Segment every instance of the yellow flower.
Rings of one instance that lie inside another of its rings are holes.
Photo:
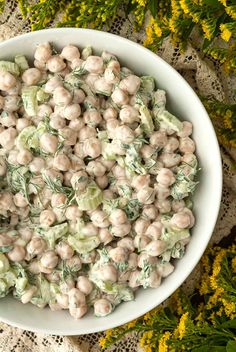
[[[186,0],[180,0],[179,2],[185,14],[189,14],[190,10],[189,9],[188,4]]]
[[[236,272],[236,255],[232,260],[231,264],[232,268],[232,270],[235,274]]]
[[[223,119],[224,123],[224,124],[226,128],[231,130],[233,128],[232,123],[233,122],[232,119],[233,112],[230,110],[228,108]]]
[[[220,27],[221,31],[221,35],[222,39],[226,41],[227,42],[229,41],[232,35],[232,31],[228,28],[227,24],[221,24]]]
[[[232,6],[227,6],[225,9],[226,13],[233,19],[236,20],[236,5]]]
[[[99,345],[103,348],[107,347],[106,346],[106,337],[105,339],[104,337],[99,340]]]
[[[227,316],[233,319],[234,316],[235,318],[236,309],[235,302],[230,302],[223,298],[221,300],[223,304],[225,313],[226,315]]]
[[[180,319],[178,327],[177,326],[179,338],[181,341],[186,331],[186,324],[189,313],[190,312],[187,312],[183,314]]]
[[[203,19],[201,23],[202,29],[204,33],[205,38],[209,40],[211,40],[214,34],[215,29],[216,25],[216,20],[214,19]]]
[[[212,289],[216,289],[218,288],[217,277],[219,274],[221,270],[221,264],[224,257],[225,257],[226,251],[225,249],[221,249],[217,255],[216,256],[213,265],[213,272],[211,277],[210,278],[210,282]]]
[[[151,331],[148,331],[144,332],[141,338],[140,337],[140,342],[139,342],[141,347],[145,349],[143,350],[146,352],[150,352],[152,351],[151,344],[152,346],[152,342],[151,340],[153,336],[153,331],[149,330]]]
[[[171,0],[172,16],[175,18],[179,18],[182,13],[182,11],[179,0]]]
[[[171,334],[169,331],[166,331],[159,340],[158,348],[158,352],[168,352],[168,346],[167,342],[170,338]]]
[[[217,0],[224,5],[226,8],[227,4],[227,0]]]
[[[137,322],[137,319],[134,320],[126,324],[126,327],[129,329],[133,328]]]

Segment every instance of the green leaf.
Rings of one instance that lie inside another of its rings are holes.
[[[236,329],[236,319],[232,319],[234,320],[229,320],[221,324],[220,325],[221,328],[229,328]]]
[[[225,346],[213,346],[203,345],[205,346],[198,347],[191,350],[193,352],[214,352],[212,351],[217,352],[226,352],[226,350]],[[233,352],[232,349],[231,352]]]
[[[154,18],[157,16],[157,9],[158,1],[154,0],[149,0],[148,5],[148,7],[151,13]]]
[[[236,350],[236,341],[231,340],[229,341],[228,342],[226,346],[226,351],[229,352],[235,352]]]

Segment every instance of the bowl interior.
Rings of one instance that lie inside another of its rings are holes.
[[[0,319],[5,322],[18,327],[33,331],[51,334],[70,335],[82,334],[95,332],[118,326],[143,314],[161,303],[177,289],[187,277],[196,265],[204,251],[210,239],[217,218],[221,197],[222,181],[221,162],[218,144],[213,127],[205,110],[197,96],[187,83],[174,69],[153,53],[139,45],[121,37],[102,32],[83,29],[52,29],[35,32],[20,36],[0,44],[1,59],[9,59],[21,53],[32,59],[37,44],[48,41],[54,43],[56,48],[60,49],[68,43],[78,45],[80,48],[90,44],[98,54],[105,50],[115,53],[124,65],[132,69],[135,73],[154,76],[158,87],[167,91],[168,108],[174,114],[182,119],[190,120],[194,126],[193,137],[197,146],[197,152],[202,170],[200,178],[200,183],[194,198],[194,211],[196,218],[196,224],[192,231],[192,238],[185,255],[181,260],[177,261],[174,272],[162,282],[161,286],[157,289],[137,290],[135,301],[121,304],[111,315],[103,318],[95,318],[91,313],[85,316],[82,320],[76,321],[65,311],[53,312],[48,309],[39,309],[30,304],[24,305],[9,296],[0,300]]]

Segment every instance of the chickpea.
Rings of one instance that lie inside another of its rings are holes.
[[[158,211],[156,207],[153,205],[145,205],[143,208],[142,214],[143,218],[150,220],[152,220],[156,219],[157,215],[158,215]]]
[[[66,64],[60,56],[57,55],[53,55],[47,62],[47,66],[48,70],[54,73],[56,73],[62,71],[66,68]]]
[[[100,274],[101,278],[103,281],[107,281],[116,282],[118,277],[118,274],[116,268],[111,264],[104,264],[100,269]]]
[[[109,182],[109,180],[107,176],[105,175],[97,177],[96,178],[95,180],[100,189],[104,189],[108,186]]]
[[[43,172],[45,176],[47,176],[54,181],[56,181],[58,178],[62,183],[63,181],[63,175],[58,171],[54,169],[45,169],[47,170],[43,170],[45,171]]]
[[[51,153],[54,154],[56,152],[58,144],[58,140],[57,136],[53,135],[52,135],[49,133],[45,133],[41,136],[40,141],[40,145],[43,150],[47,153]]]
[[[56,297],[55,295],[58,304],[59,304],[62,309],[68,309],[69,305],[69,299],[67,294],[56,294]]]
[[[75,69],[84,66],[82,65],[84,62],[85,61],[79,58],[76,58],[71,61],[73,62],[70,62],[70,67],[73,71]]]
[[[117,237],[123,237],[129,234],[131,230],[131,225],[128,221],[127,223],[121,224],[118,226],[113,226],[112,229],[112,234]]]
[[[165,277],[164,278],[168,276],[173,272],[174,268],[174,267],[171,263],[167,262],[166,263],[159,265],[158,266],[158,271],[161,277]]]
[[[96,137],[96,132],[95,128],[88,126],[86,126],[80,130],[79,133],[79,138],[80,142],[83,142],[87,139],[91,138]]]
[[[159,156],[159,160],[165,164],[163,165],[167,168],[171,168],[179,164],[180,160],[181,160],[181,156],[178,154],[172,153],[168,153],[164,152]]]
[[[175,151],[179,148],[179,142],[177,138],[173,137],[169,137],[168,140],[167,144],[165,145],[164,150],[166,152],[171,153]]]
[[[137,193],[137,199],[138,199],[140,203],[145,204],[152,204],[154,201],[155,196],[155,192],[153,188],[145,186],[146,187],[141,188]]]
[[[56,247],[56,252],[62,260],[72,259],[71,258],[73,257],[74,251],[68,243],[62,241],[58,243]]]
[[[184,200],[173,200],[172,203],[172,209],[174,212],[178,212],[184,208],[185,207],[185,203]]]
[[[37,291],[37,287],[35,286],[30,287],[28,290],[27,289],[21,297],[21,301],[24,305],[25,304],[31,301],[31,300],[33,296],[36,292]]]
[[[101,77],[97,74],[91,74],[91,73],[87,75],[85,79],[86,85],[87,83],[89,87],[93,90],[94,90],[94,84],[96,80],[100,78]]]
[[[166,187],[163,187],[159,185],[158,184],[156,188],[155,188],[157,192],[157,199],[159,200],[163,200],[167,198],[170,194],[170,189]]]
[[[66,127],[64,128],[59,130],[59,132],[62,138],[64,138],[64,146],[74,146],[76,144],[77,140],[77,133],[78,132],[74,131],[68,127]]]
[[[99,317],[103,317],[111,313],[113,309],[112,305],[110,301],[104,298],[95,301],[94,306],[94,312],[95,316]]]
[[[34,58],[39,61],[45,62],[49,60],[50,59],[52,54],[52,51],[51,47],[49,43],[43,43],[39,45],[38,45],[34,54]]]
[[[68,221],[69,220],[75,222],[76,222],[77,219],[82,216],[82,212],[79,209],[77,205],[71,205],[66,208],[66,210],[65,215]]]
[[[146,264],[150,264],[153,265],[157,264],[157,258],[155,257],[150,256],[146,253],[145,252],[141,253],[138,257],[138,266],[139,268],[143,268]]]
[[[74,89],[73,94],[73,98],[72,103],[80,104],[83,103],[86,97],[84,91],[81,89]]]
[[[127,94],[128,93],[125,93],[122,89],[118,88],[116,88],[113,92],[111,96],[112,99],[114,103],[120,106],[127,105],[129,100],[129,98]]]
[[[109,226],[110,222],[109,222],[107,214],[104,211],[100,210],[95,210],[92,214],[90,218],[91,218],[91,220],[95,226],[101,228],[105,228]]]
[[[58,311],[62,310],[61,306],[57,303],[51,302],[50,301],[48,305],[52,312],[53,311]]]
[[[158,256],[165,251],[166,247],[166,245],[165,241],[159,240],[153,240],[145,247],[145,251],[148,255],[156,257],[157,256]]]
[[[112,172],[116,179],[126,179],[126,173],[125,168],[122,167],[118,165],[116,165],[112,168]]]
[[[8,258],[12,261],[14,262],[18,262],[24,260],[26,253],[26,252],[23,246],[18,245],[14,245],[13,249],[7,253]]]
[[[116,138],[116,132],[117,132],[116,128],[120,126],[120,122],[116,119],[109,119],[108,121],[107,119],[106,125],[107,133],[109,138],[111,139]]]
[[[161,148],[165,147],[165,146],[168,142],[168,137],[166,136],[166,132],[161,130],[153,133],[150,138],[150,144],[156,147],[160,147]]]
[[[92,137],[90,138],[85,140],[84,145],[83,143],[83,148],[84,154],[89,156],[93,158],[97,158],[101,153],[101,144],[100,140],[94,137]]]
[[[81,305],[81,306],[77,308],[71,307],[69,307],[69,311],[72,317],[76,319],[80,319],[81,318],[86,314],[88,309],[87,306],[88,305]]]
[[[175,182],[175,178],[174,173],[170,170],[166,168],[162,168],[159,172],[156,178],[156,181],[164,187],[168,187],[174,183]]]
[[[88,295],[92,292],[93,288],[93,284],[87,277],[83,276],[79,276],[77,280],[77,282],[76,286],[84,295]]]
[[[35,67],[40,70],[42,71],[46,71],[46,62],[43,62],[35,59],[34,62],[34,67]]]
[[[100,124],[102,120],[102,118],[101,113],[94,109],[89,109],[91,110],[86,110],[83,115],[83,119],[86,124],[90,126],[95,127]]]
[[[4,97],[0,95],[0,109],[3,109],[4,105]],[[9,92],[8,93],[9,95]]]
[[[113,85],[112,84],[107,82],[104,77],[102,77],[95,80],[94,84],[94,88],[97,93],[107,95],[105,96],[110,96],[111,94]]]
[[[16,129],[12,127],[9,128],[0,133],[0,143],[4,149],[9,150],[10,150],[14,147],[15,141],[15,140],[17,133]]]
[[[44,226],[50,226],[56,221],[56,217],[55,213],[51,210],[43,210],[40,215],[40,224]]]
[[[0,209],[7,210],[5,211],[9,210],[11,211],[15,210],[15,206],[13,200],[13,196],[10,192],[4,191],[0,193]]]
[[[105,191],[104,189],[103,195],[104,199],[114,199],[115,197],[114,193],[110,190],[112,189],[106,189]]]
[[[113,160],[108,160],[102,159],[100,160],[103,165],[105,166],[108,171],[112,169],[112,168],[115,164],[115,161]]]
[[[48,93],[53,94],[56,88],[61,87],[63,86],[63,82],[62,82],[61,78],[58,77],[58,76],[54,76],[48,80],[45,85],[44,89],[46,93]]]
[[[69,128],[77,132],[79,132],[85,125],[83,120],[81,119],[73,119],[75,120],[71,120],[68,126],[69,126]]]
[[[136,220],[133,226],[133,228],[137,235],[138,235],[142,236],[146,231],[150,224],[150,221],[145,219],[140,218]]]
[[[53,97],[54,101],[56,105],[64,106],[65,105],[69,105],[71,103],[72,99],[71,93],[63,87],[59,86],[54,90]]]
[[[68,61],[72,62],[73,60],[80,59],[80,54],[79,50],[76,46],[69,44],[70,45],[66,45],[62,50],[61,54],[60,54],[62,58],[66,59]]]
[[[125,249],[129,251],[129,252],[133,252],[135,248],[134,245],[133,240],[132,238],[127,236],[127,237],[122,238],[122,239],[117,242],[117,246]]]
[[[23,228],[19,228],[18,231],[21,237],[25,242],[29,242],[32,238],[33,234],[33,230],[32,230],[29,228],[21,227]]]
[[[56,193],[52,194],[51,202],[51,206],[54,208],[64,207],[66,205],[67,201],[67,196],[63,193]]]
[[[183,138],[190,136],[192,133],[192,123],[191,123],[187,121],[183,121],[182,124],[182,130],[176,134],[180,137]]]
[[[5,91],[7,91],[12,88],[16,85],[16,79],[11,73],[3,71],[0,71],[0,90]]]
[[[88,72],[97,74],[102,73],[103,69],[103,61],[101,57],[97,56],[93,56],[91,55],[86,59],[84,67]]]
[[[15,226],[18,224],[19,218],[17,214],[11,214],[10,217],[10,226],[14,227]]]
[[[159,209],[160,214],[169,213],[171,210],[171,204],[170,200],[166,199],[162,200],[158,200],[157,202],[155,202],[156,207]]]
[[[71,183],[72,188],[76,190],[82,191],[86,188],[88,181],[88,176],[86,172],[84,171],[78,171],[73,174],[70,181]]]
[[[39,157],[35,157],[30,163],[29,166],[29,170],[33,173],[39,175],[41,172],[43,168],[44,170],[45,164],[45,162],[43,158]]]
[[[30,241],[27,246],[26,249],[27,249],[27,253],[29,253],[31,257],[33,257],[42,254],[46,248],[46,244],[45,240],[40,237],[36,236],[34,236]]]
[[[125,125],[122,125],[124,126],[117,127],[115,133],[117,139],[125,143],[131,143],[134,139],[134,134],[132,130],[132,129]]]
[[[13,241],[13,239],[5,233],[1,233],[0,236],[0,247],[5,246],[6,246],[10,245]]]
[[[113,226],[118,226],[127,222],[127,216],[125,212],[123,210],[119,209],[116,209],[111,212],[109,219]]]
[[[195,142],[189,137],[183,137],[185,138],[180,138],[179,149],[182,153],[192,153],[190,154],[194,153],[195,149]]]
[[[93,236],[97,236],[98,234],[98,227],[94,225],[95,224],[88,222],[90,223],[88,223],[84,226],[82,230],[82,234],[87,237]]]
[[[161,236],[162,234],[163,226],[161,222],[159,221],[155,221],[148,227],[145,233],[145,235],[146,235],[154,240],[158,240]]]
[[[141,81],[139,77],[134,75],[130,75],[121,80],[121,81],[119,85],[120,88],[124,91],[131,95],[135,95],[138,90],[140,86]]]
[[[124,262],[128,259],[128,250],[125,248],[121,247],[117,247],[112,249],[109,251],[109,254],[111,258],[115,263],[119,263]]]
[[[71,165],[70,159],[64,154],[58,154],[58,155],[54,157],[53,166],[55,168],[61,171],[68,171],[70,169]]]
[[[22,194],[23,193],[17,192],[19,193],[16,193],[13,197],[14,202],[17,207],[26,207],[28,205],[28,201],[27,200]]]
[[[22,79],[24,83],[28,86],[35,85],[40,81],[41,77],[41,71],[39,69],[35,68],[30,68],[26,70],[25,70],[23,74],[22,75]]]
[[[111,67],[107,67],[104,72],[104,77],[105,81],[109,84],[114,84],[119,82],[119,72],[113,68]]]
[[[155,149],[152,147],[148,145],[144,145],[140,150],[140,153],[143,159],[148,159],[152,158],[153,154],[155,153]]]
[[[17,158],[17,162],[22,165],[27,165],[32,161],[33,157],[32,153],[29,151],[25,149],[21,149],[18,153]]]
[[[8,128],[9,127],[17,126],[16,125],[17,120],[16,118],[16,114],[12,112],[10,112],[4,111],[3,113],[2,111],[1,118],[1,125]]]
[[[28,266],[28,270],[33,274],[39,274],[40,272],[39,262],[36,260],[32,261],[30,261]]]
[[[140,278],[140,271],[138,270],[136,270],[132,272],[131,273],[129,280],[129,287],[133,288],[133,289],[138,287],[139,285],[140,287],[140,281],[139,276]]]
[[[51,269],[53,269],[57,266],[58,262],[58,257],[54,251],[52,250],[48,250],[47,252],[43,253],[43,254],[40,260],[41,264],[46,268]]]
[[[69,306],[75,308],[85,304],[86,302],[85,295],[77,288],[73,288],[68,292],[69,302]]]
[[[148,280],[148,287],[155,288],[159,287],[161,283],[161,276],[160,276],[158,271],[156,270],[155,270],[151,272],[149,277]],[[144,279],[145,284],[147,280]],[[141,282],[142,284],[142,279]]]
[[[141,175],[137,176],[134,176],[134,177],[131,182],[131,186],[135,188],[136,190],[140,190],[141,188],[145,187],[145,188],[149,186],[150,180],[150,175]]]
[[[5,97],[4,106],[4,110],[7,112],[14,112],[18,110],[19,106],[20,100],[19,96],[15,95],[9,95]]]
[[[16,121],[16,128],[18,132],[22,131],[23,129],[31,124],[30,120],[27,118],[21,117],[23,118],[18,118]]]
[[[151,240],[148,236],[141,234],[143,235],[136,235],[134,238],[134,243],[135,249],[136,247],[138,251],[144,250],[143,249],[151,242]]]
[[[46,104],[42,104],[40,105],[39,105],[37,113],[38,116],[43,118],[48,115],[51,115],[52,113],[52,107],[50,105]]]
[[[97,161],[90,161],[86,167],[86,170],[89,175],[98,177],[100,176],[104,176],[105,172],[106,172],[106,168],[105,167],[101,162]]]
[[[81,108],[79,104],[70,104],[72,105],[68,105],[64,108],[63,112],[63,116],[68,120],[72,120],[76,119],[80,116],[81,112]]]
[[[99,231],[99,238],[101,242],[105,245],[112,241],[113,239],[113,237],[109,230],[106,228],[100,228]]]
[[[107,121],[110,119],[116,119],[118,114],[116,110],[112,107],[108,107],[107,109],[103,111],[103,119]]]
[[[74,270],[78,271],[80,270],[82,266],[80,257],[77,255],[75,255],[71,258],[66,260],[66,264],[69,268],[73,268]]]
[[[6,165],[4,158],[1,156],[0,157],[0,176],[4,176],[6,173],[7,168]]]
[[[48,274],[45,275],[48,281],[52,283],[59,283],[59,282],[61,279],[60,273],[57,271],[52,271],[52,273]]]

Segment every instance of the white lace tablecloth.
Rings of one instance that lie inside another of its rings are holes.
[[[181,54],[177,48],[173,47],[167,39],[158,51],[158,55],[180,72],[193,88],[200,94],[206,96],[211,96],[221,100],[226,98],[232,102],[236,100],[236,80],[231,77],[227,77],[221,69],[217,62],[213,62],[208,58],[201,57],[198,51],[189,46],[185,53]],[[98,341],[102,333],[71,337],[50,336],[38,334],[22,330],[0,323],[0,352],[94,352],[100,351]],[[236,160],[236,151],[221,148],[224,174],[224,182],[222,204],[217,224],[211,240],[211,244],[217,243],[231,232],[232,227],[236,225],[236,168],[231,166]],[[23,33],[31,31],[27,20],[23,20],[17,8],[17,1],[13,0],[8,0],[4,13],[0,17],[0,42]],[[114,21],[112,26],[110,32],[120,35],[136,42],[142,43],[145,36],[144,28],[138,32],[133,31],[132,22],[129,18],[125,18],[124,14],[120,13]],[[139,351],[137,336],[128,336],[125,340],[112,348],[111,351],[118,352],[135,352]],[[185,291],[192,292],[202,269],[198,265],[190,276],[183,285]]]

